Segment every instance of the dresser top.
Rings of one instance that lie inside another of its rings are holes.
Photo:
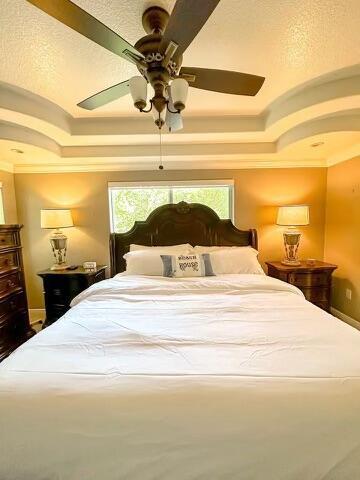
[[[0,224],[0,231],[18,231],[22,229],[23,227],[23,225],[21,224]]]
[[[316,260],[314,265],[310,265],[305,261],[301,261],[301,264],[297,266],[286,265],[281,263],[281,261],[271,261],[265,262],[267,265],[275,268],[280,271],[288,272],[295,271],[300,271],[325,270],[335,270],[337,267],[337,265],[332,264]]]
[[[41,271],[37,273],[39,276],[52,275],[95,275],[101,271],[106,269],[108,267],[105,265],[98,265],[96,269],[94,271],[86,270],[81,266],[79,266],[75,269],[71,270],[54,270],[48,269]]]

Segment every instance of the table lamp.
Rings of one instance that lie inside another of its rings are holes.
[[[51,268],[51,270],[63,270],[67,268],[66,260],[67,242],[67,237],[61,232],[60,228],[66,228],[74,226],[70,209],[41,209],[41,228],[46,229],[56,229],[50,236],[50,241],[52,249],[56,262]]]
[[[301,236],[301,232],[296,229],[297,226],[309,225],[309,206],[305,205],[292,205],[290,206],[280,206],[278,211],[277,224],[282,226],[286,226],[289,228],[283,232],[285,251],[285,257],[281,263],[292,266],[301,265],[297,255]]]

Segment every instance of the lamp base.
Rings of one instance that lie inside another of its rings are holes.
[[[67,242],[67,237],[58,229],[50,236],[50,241],[52,249],[56,262],[51,268],[51,270],[56,271],[60,270],[65,270],[68,266],[66,262]]]
[[[61,264],[55,264],[49,269],[53,271],[57,271],[66,270],[68,266],[68,264],[65,263]]]
[[[290,228],[283,233],[285,252],[285,257],[281,263],[285,265],[294,266],[298,266],[301,264],[297,256],[301,235],[301,233],[294,228]]]
[[[298,260],[290,260],[284,259],[281,261],[281,265],[282,264],[290,266],[300,266],[301,264],[302,263]]]

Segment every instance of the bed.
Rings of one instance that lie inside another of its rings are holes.
[[[123,257],[132,242],[151,246],[187,242],[192,244],[257,246],[256,231],[238,231],[230,221],[221,220],[207,206],[182,204],[161,207],[126,234],[112,234],[110,242],[112,278],[94,285],[76,298],[71,309],[58,321],[25,343],[0,365],[0,480],[119,480],[209,480],[249,479],[254,480],[354,480],[360,477],[360,333],[306,301],[297,288],[264,275],[227,275],[182,279],[125,275]]]

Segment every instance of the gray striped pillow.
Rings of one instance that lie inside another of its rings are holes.
[[[168,277],[193,277],[214,276],[214,274],[209,253],[203,254],[189,254],[167,255],[160,255],[163,263],[163,276]]]

